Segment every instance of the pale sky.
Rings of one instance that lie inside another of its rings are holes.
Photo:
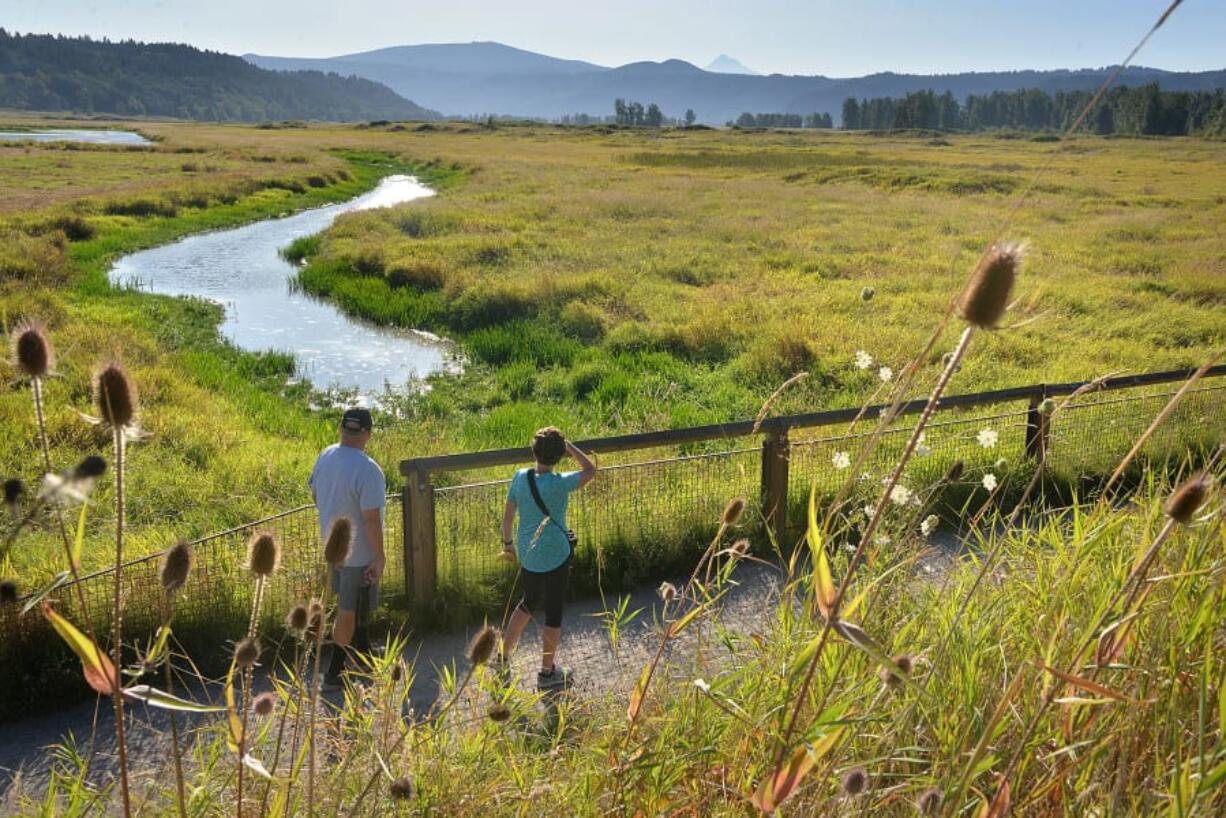
[[[881,71],[927,73],[990,70],[1097,67],[1118,62],[1164,9],[1170,0],[716,0],[427,0],[5,0],[0,11],[0,26],[11,31],[181,42],[236,54],[251,52],[280,56],[331,56],[393,45],[493,40],[533,51],[608,65],[676,57],[704,66],[723,52],[762,72],[854,76]],[[1186,0],[1135,63],[1173,70],[1226,69],[1226,1]]]

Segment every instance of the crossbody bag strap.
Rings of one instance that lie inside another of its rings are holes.
[[[535,469],[529,469],[527,472],[527,479],[531,493],[536,504],[543,514],[546,517],[565,534],[566,531],[551,513],[545,504],[539,492],[535,478]]]

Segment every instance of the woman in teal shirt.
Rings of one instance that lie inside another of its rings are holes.
[[[523,596],[511,616],[504,633],[501,661],[504,669],[534,612],[539,610],[544,615],[541,668],[538,677],[538,690],[554,690],[569,687],[572,678],[569,670],[556,665],[554,660],[559,645],[572,549],[566,518],[569,496],[595,478],[597,469],[588,457],[552,426],[537,431],[531,444],[536,466],[517,472],[511,482],[502,522],[504,553],[520,562]],[[555,468],[564,454],[570,454],[582,468],[577,472],[556,473]],[[516,536],[512,538],[512,527],[518,512]]]

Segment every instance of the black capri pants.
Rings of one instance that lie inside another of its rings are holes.
[[[561,565],[547,572],[535,572],[525,569],[521,571],[521,580],[523,587],[523,595],[518,606],[528,614],[543,611],[545,627],[560,628],[562,624],[564,604],[568,586],[570,558]]]

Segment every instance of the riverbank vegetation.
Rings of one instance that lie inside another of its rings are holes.
[[[878,386],[882,367],[901,368],[956,282],[1040,163],[1052,168],[1011,231],[1032,243],[1008,344],[990,338],[959,379],[969,389],[1197,365],[1223,337],[1226,200],[1215,183],[1226,160],[1226,144],[1188,140],[1150,141],[1079,139],[1066,148],[988,137],[858,136],[793,132],[639,131],[398,123],[270,129],[147,122],[139,128],[157,142],[147,149],[30,144],[0,147],[6,189],[0,199],[0,263],[5,320],[41,316],[64,348],[122,354],[145,384],[149,437],[134,448],[130,468],[138,504],[132,509],[133,555],[225,527],[307,499],[301,478],[335,420],[294,376],[289,354],[243,354],[216,339],[217,306],[111,289],[104,272],[114,256],[198,230],[234,224],[356,194],[393,169],[411,168],[446,188],[438,198],[386,210],[347,215],[329,232],[290,251],[306,258],[302,286],[376,322],[435,330],[456,339],[470,360],[464,374],[434,379],[431,391],[385,402],[386,423],[372,450],[391,476],[402,456],[522,443],[537,426],[555,422],[576,437],[750,418],[783,380],[801,370],[811,375],[778,397],[776,413],[856,405]],[[53,444],[67,451],[100,444],[72,413],[88,396],[89,365],[76,354],[47,388],[61,411],[51,418]],[[6,473],[20,473],[34,444],[25,423],[29,401],[10,388],[0,397]],[[43,576],[47,553],[34,549],[12,555],[17,570]],[[856,365],[860,349],[874,360],[871,368]]]

